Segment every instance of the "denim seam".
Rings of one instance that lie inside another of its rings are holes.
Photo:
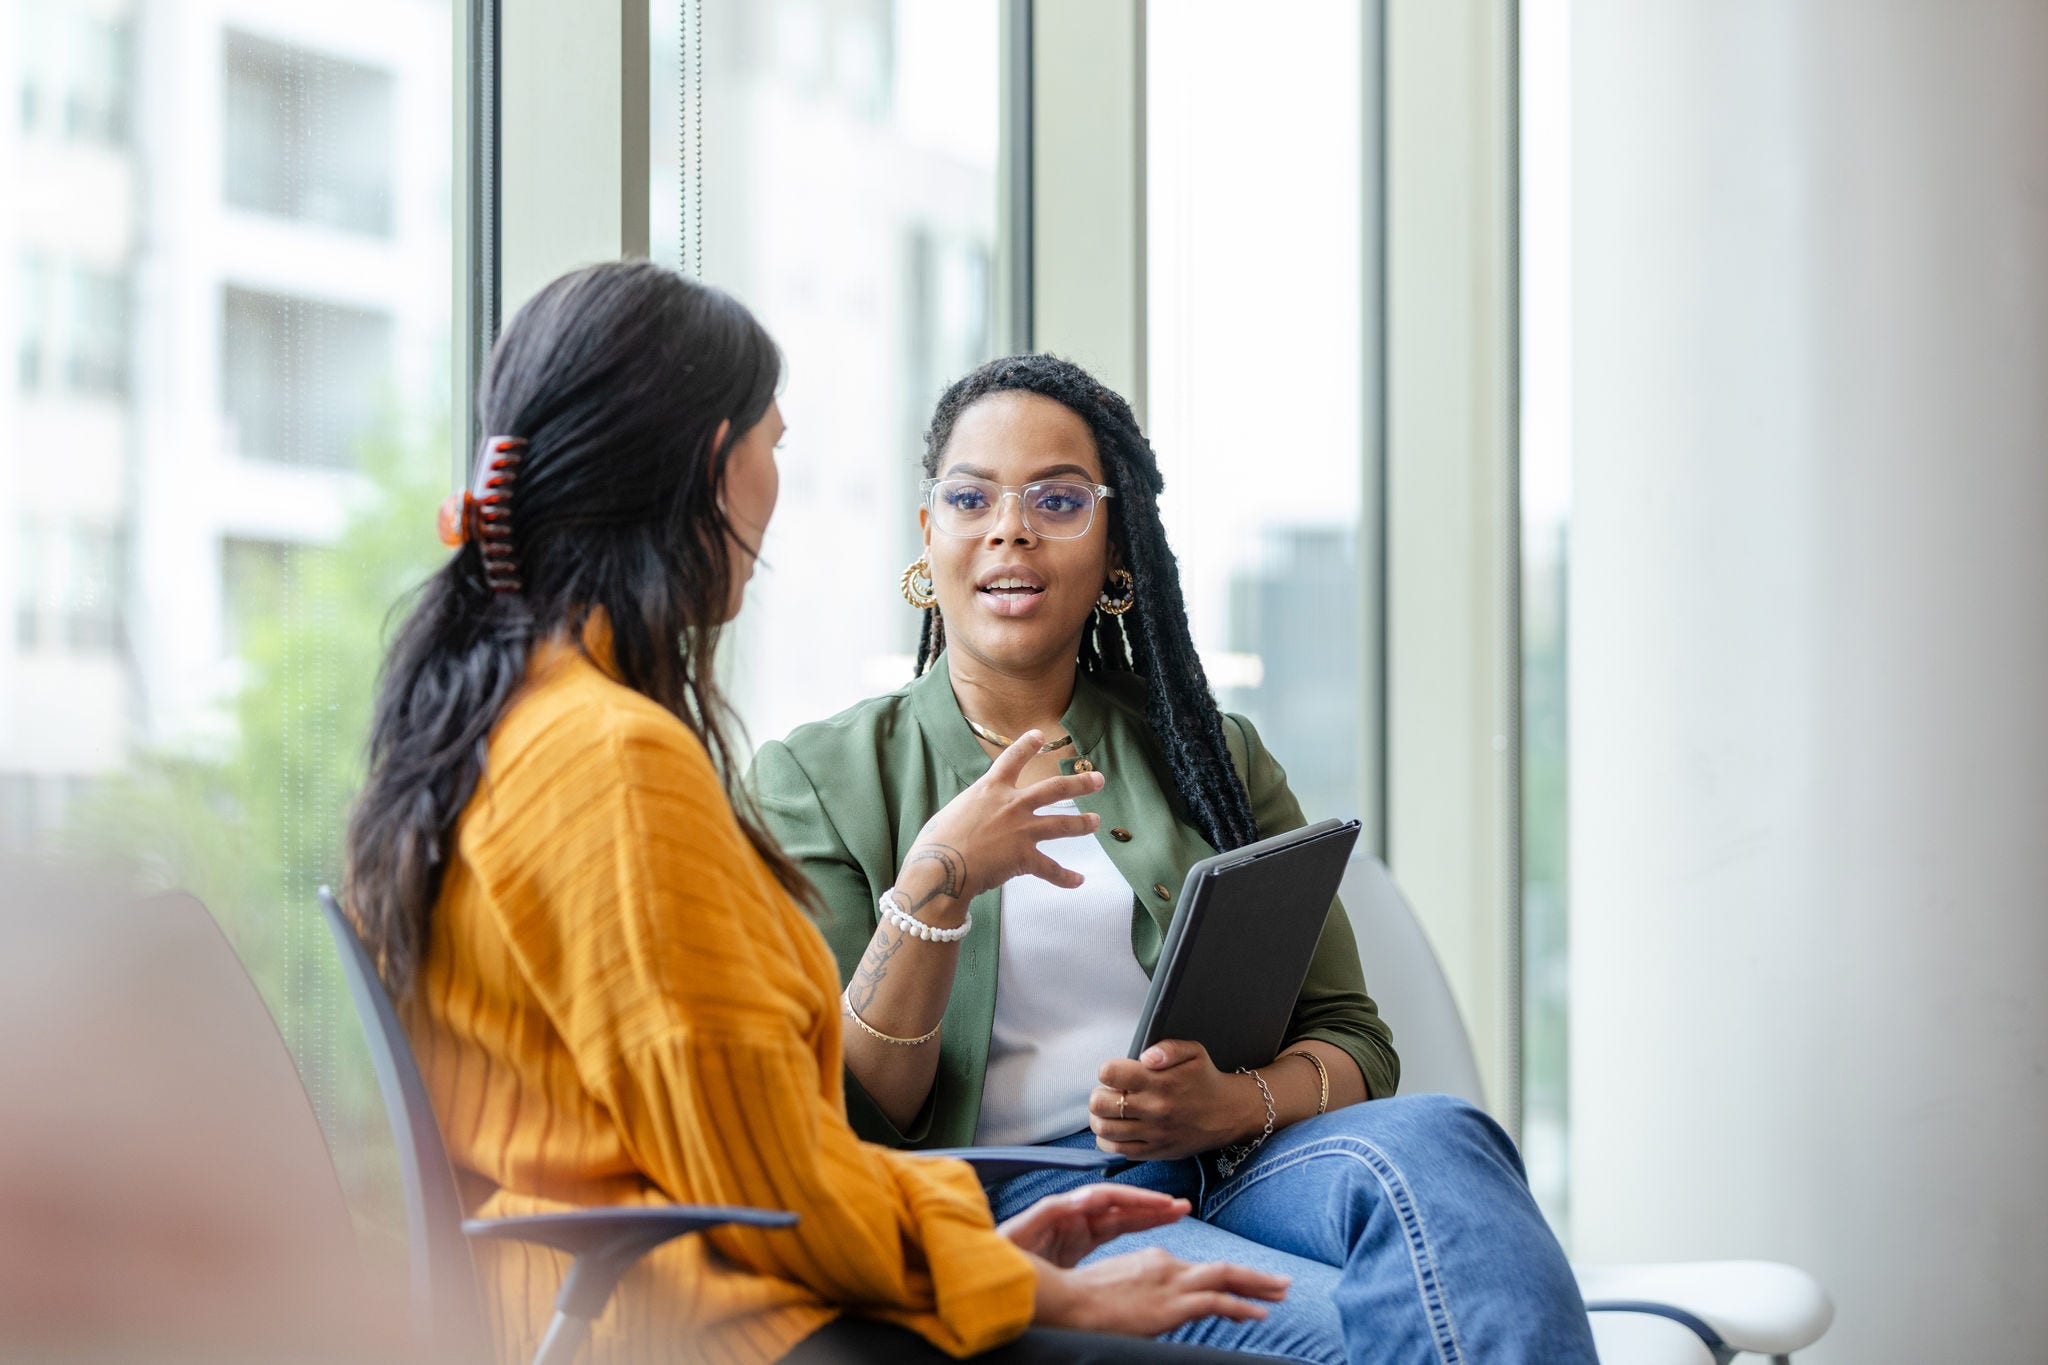
[[[1325,1155],[1338,1155],[1358,1162],[1374,1174],[1395,1210],[1410,1252],[1419,1292],[1429,1319],[1442,1365],[1463,1365],[1465,1359],[1448,1303],[1448,1297],[1420,1212],[1402,1172],[1384,1152],[1368,1141],[1354,1137],[1333,1137],[1318,1141],[1262,1163],[1257,1163],[1233,1184],[1218,1192],[1214,1203],[1204,1210],[1204,1220],[1211,1221],[1244,1190],[1301,1162]]]

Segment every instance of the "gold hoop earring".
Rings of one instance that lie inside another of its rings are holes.
[[[936,604],[935,584],[932,578],[927,555],[921,557],[906,568],[901,577],[899,586],[904,599],[916,609],[925,610],[933,608]]]
[[[1106,590],[1098,596],[1097,608],[1105,614],[1114,617],[1119,617],[1130,611],[1136,604],[1135,577],[1126,569],[1118,568],[1110,571],[1108,576],[1110,583],[1120,586],[1123,594],[1120,598],[1111,598]]]

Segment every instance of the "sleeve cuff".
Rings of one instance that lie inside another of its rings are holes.
[[[847,1067],[844,1071],[846,1109],[849,1123],[857,1135],[866,1141],[897,1149],[914,1147],[928,1140],[933,1120],[938,1085],[935,1079],[932,1091],[907,1130],[899,1130],[865,1091],[851,1069]]]
[[[899,1154],[898,1177],[911,1192],[912,1210],[931,1283],[933,1306],[930,1311],[879,1314],[920,1333],[939,1348],[955,1356],[972,1355],[1009,1341],[1027,1328],[1035,1311],[1038,1269],[1030,1256],[993,1230],[988,1204],[973,1171],[963,1163]]]
[[[1375,1039],[1328,1028],[1310,1028],[1291,1035],[1291,1044],[1309,1040],[1320,1041],[1337,1048],[1351,1058],[1359,1070],[1371,1099],[1387,1098],[1397,1093],[1399,1074],[1398,1060]]]

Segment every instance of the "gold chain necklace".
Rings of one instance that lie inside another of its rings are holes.
[[[979,738],[1000,749],[1006,749],[1015,743],[1014,739],[997,733],[967,718],[967,723],[971,729]],[[1058,740],[1041,745],[1038,751],[1041,755],[1050,753],[1073,744],[1075,739],[1071,733]]]

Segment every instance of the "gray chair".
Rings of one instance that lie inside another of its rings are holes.
[[[610,1207],[488,1220],[466,1218],[446,1148],[404,1029],[357,933],[331,892],[323,886],[318,899],[365,1033],[397,1150],[407,1213],[414,1338],[437,1358],[473,1352],[487,1339],[468,1238],[496,1238],[537,1243],[568,1253],[574,1258],[558,1294],[554,1318],[535,1358],[537,1365],[561,1365],[578,1355],[623,1274],[646,1253],[677,1236],[730,1224],[773,1228],[795,1224],[794,1212],[735,1207]],[[1067,1148],[988,1148],[933,1150],[923,1155],[966,1160],[986,1185],[1032,1169],[1105,1169],[1122,1163],[1108,1154]]]
[[[1601,1358],[1608,1365],[1725,1365],[1742,1352],[1761,1354],[1780,1362],[1817,1341],[1832,1323],[1833,1307],[1823,1287],[1803,1270],[1774,1262],[1740,1261],[1573,1267],[1589,1309]],[[1362,856],[1348,868],[1342,891],[1376,1003],[1393,1026],[1402,1064],[1401,1089],[1407,1093],[1448,1092],[1483,1107],[1484,1099],[1472,1045],[1441,967],[1415,915],[1382,862]]]
[[[412,1324],[417,1344],[434,1356],[473,1357],[488,1340],[468,1237],[505,1239],[546,1245],[574,1257],[557,1297],[555,1315],[534,1359],[547,1365],[573,1360],[609,1301],[620,1277],[647,1252],[679,1235],[727,1225],[786,1228],[798,1220],[793,1212],[737,1207],[609,1207],[498,1219],[465,1219],[453,1170],[420,1073],[395,1010],[362,943],[331,893],[323,887],[318,894],[369,1049],[396,1146],[408,1224]]]

